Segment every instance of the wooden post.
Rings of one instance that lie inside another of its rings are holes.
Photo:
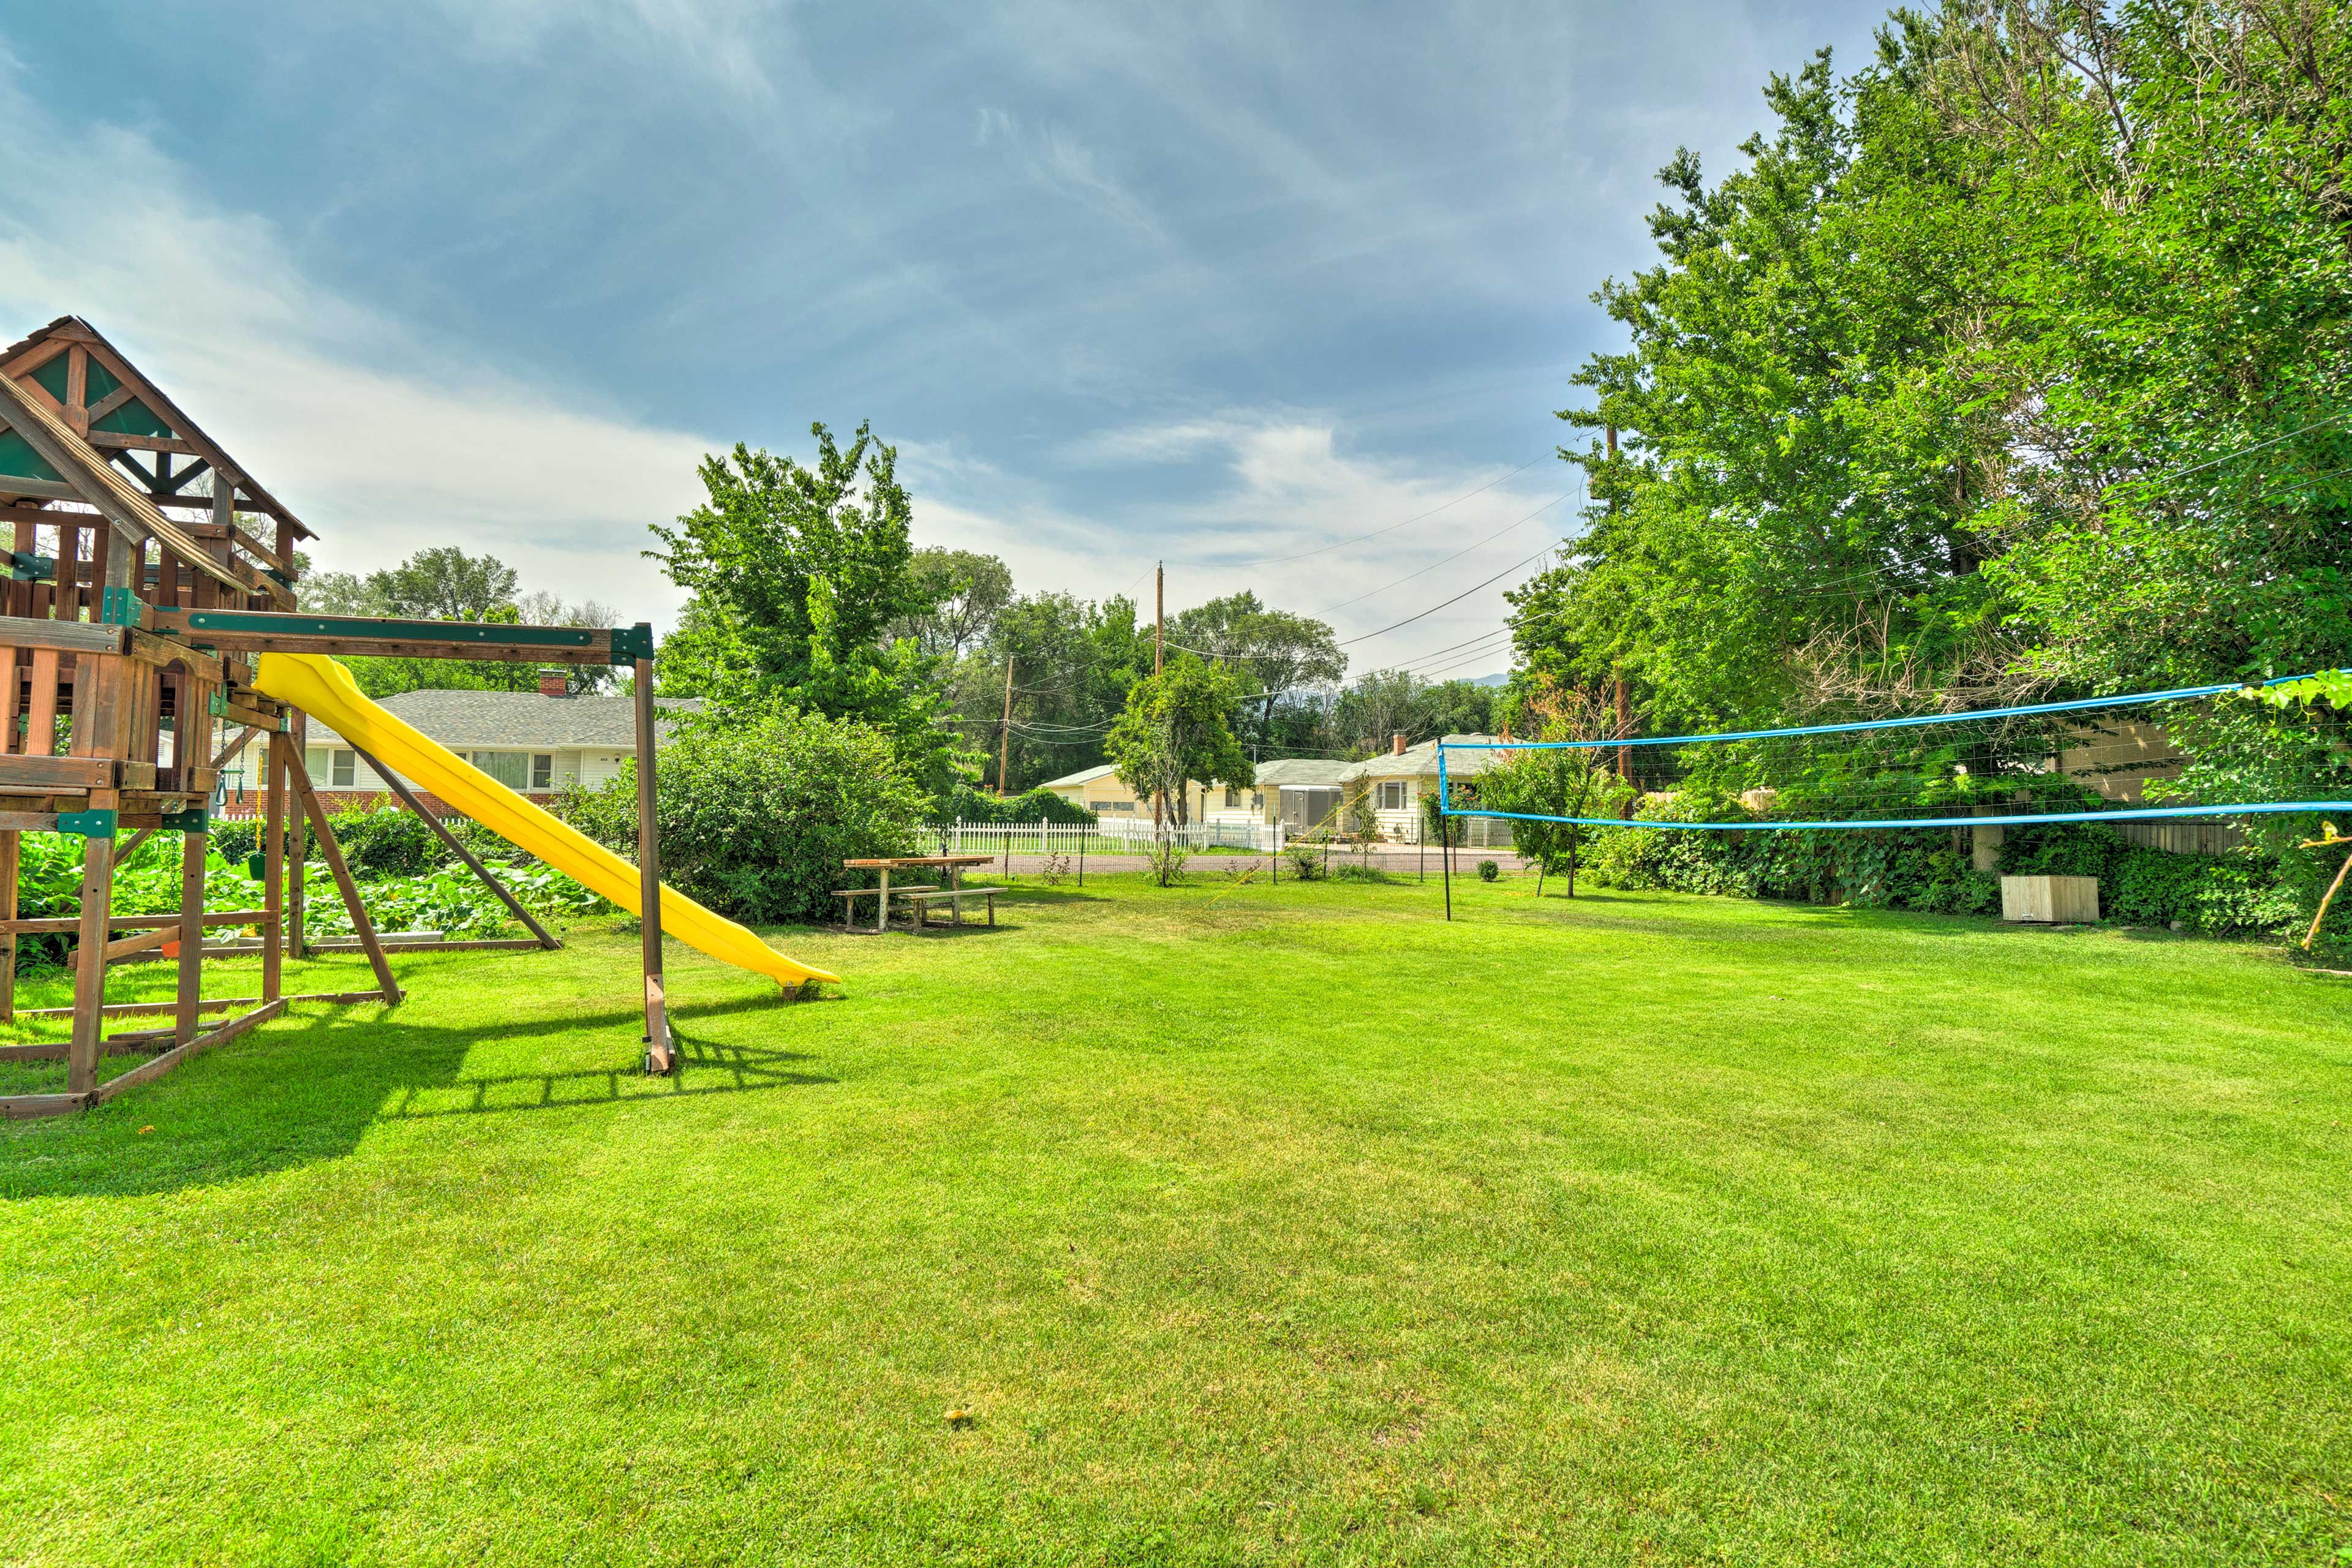
[[[388,1005],[395,1005],[403,998],[371,918],[365,910],[300,755],[288,735],[272,736],[273,747],[284,753],[284,766],[292,782],[303,813],[318,835],[320,850],[351,915],[356,935],[373,969],[383,999]]]
[[[108,921],[110,910],[113,838],[93,835],[86,839],[79,929],[73,1017],[68,1052],[68,1093],[87,1094],[96,1088],[96,1070],[103,1043],[102,1037]],[[118,798],[113,791],[91,791],[89,809],[115,808]]]
[[[201,966],[204,938],[203,908],[209,839],[208,831],[191,831],[184,834],[177,964],[176,1017],[173,1037],[175,1046],[185,1046],[194,1038],[198,1030],[201,996]]]
[[[562,945],[451,831],[439,818],[429,811],[408,785],[365,751],[354,750],[357,760],[381,777],[396,796],[428,826],[449,849],[481,880],[531,932],[543,948],[553,950]]]
[[[663,982],[656,759],[657,739],[653,699],[654,668],[652,659],[640,658],[635,661],[635,709],[637,757],[638,857],[641,902],[640,919],[647,1070],[663,1076],[674,1069],[675,1057],[666,1014],[666,999]]]
[[[264,866],[266,919],[262,929],[263,996],[265,1003],[278,1001],[282,990],[282,945],[284,913],[285,784],[283,754],[273,733],[264,753],[265,782],[262,845]]]
[[[302,812],[289,812],[288,821],[289,846],[288,852],[287,943],[289,955],[298,960],[306,956],[306,871],[309,833]],[[307,808],[310,784],[302,757],[302,739],[305,733],[305,719],[298,714],[293,721],[295,728],[291,737],[278,737],[286,741],[292,763],[291,775],[299,779]],[[387,992],[387,1001],[394,1000],[393,994]]]
[[[20,833],[14,830],[0,832],[0,917],[12,921],[17,917],[19,907]],[[18,940],[13,931],[0,937],[0,1022],[13,1022],[15,1016],[15,990]],[[14,676],[12,668],[4,673]]]
[[[1006,793],[1009,751],[1010,719],[1013,698],[1013,660],[1009,653],[1006,662],[1003,718],[1000,731],[1000,766],[998,794],[1002,798]]]

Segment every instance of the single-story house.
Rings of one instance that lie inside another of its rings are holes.
[[[506,786],[545,805],[572,784],[591,789],[617,775],[636,752],[634,699],[626,695],[568,695],[560,671],[542,674],[539,691],[415,690],[381,700],[382,708]],[[304,765],[328,809],[394,802],[383,780],[359,757],[358,749],[313,717],[303,734]],[[231,770],[228,781],[232,808],[257,805],[261,781],[260,748],[250,746]],[[692,699],[656,699],[658,708],[673,710],[692,707]],[[442,806],[415,781],[404,779],[434,810]]]
[[[1106,763],[1073,772],[1038,786],[1104,818],[1150,819],[1152,809],[1150,799],[1139,799],[1118,776],[1115,766]],[[1186,785],[1187,821],[1211,821],[1223,809],[1238,809],[1249,791],[1193,782]]]
[[[1360,790],[1370,794],[1381,837],[1416,844],[1421,837],[1422,798],[1438,794],[1438,740],[1409,745],[1403,733],[1392,735],[1391,750],[1347,767],[1339,777],[1345,799],[1351,800]],[[1455,808],[1463,807],[1475,793],[1460,786],[1497,763],[1504,753],[1495,752],[1465,752],[1448,754],[1446,771]],[[1487,734],[1464,733],[1443,736],[1445,744],[1495,744],[1499,738]],[[1476,835],[1481,844],[1499,839],[1506,826],[1497,821]]]
[[[1347,794],[1343,779],[1352,764],[1339,760],[1314,758],[1285,758],[1260,763],[1255,770],[1255,804],[1259,819],[1269,823],[1279,821],[1292,836],[1318,828],[1337,813]]]

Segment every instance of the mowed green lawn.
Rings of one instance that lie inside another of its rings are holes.
[[[2333,1563],[2352,1538],[2352,981],[2293,972],[2263,950],[2159,937],[1646,895],[1534,900],[1528,882],[1457,888],[1454,924],[1430,885],[1233,887],[1213,872],[1171,892],[1109,878],[1010,899],[1001,930],[940,940],[778,931],[776,944],[848,976],[840,998],[788,1005],[766,984],[673,947],[669,971],[689,1063],[674,1081],[640,1079],[633,934],[583,927],[565,952],[404,957],[404,1007],[304,1010],[88,1116],[0,1131],[0,1560],[10,1563]],[[300,988],[358,983],[349,957],[295,970]]]

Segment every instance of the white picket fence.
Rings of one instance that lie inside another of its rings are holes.
[[[958,822],[925,829],[941,854],[1041,855],[1059,853],[1076,859],[1083,844],[1085,854],[1141,854],[1149,849],[1156,832],[1149,817],[1134,820],[1107,816],[1093,824],[1040,823],[1005,824]],[[1226,848],[1261,853],[1278,852],[1287,840],[1283,825],[1226,819],[1167,826],[1168,835],[1193,851]],[[1454,842],[1457,848],[1510,848],[1513,841],[1508,820],[1466,816],[1456,820]],[[1417,843],[1418,821],[1404,837],[1390,842],[1408,846]]]
[[[938,840],[939,854],[1042,855],[1058,853],[1076,858],[1083,847],[1087,854],[1137,854],[1147,850],[1156,836],[1150,820],[1130,821],[1111,818],[1090,824],[1045,823],[1003,824],[959,822],[925,830]],[[1223,821],[1168,825],[1168,835],[1193,851],[1219,847],[1267,852],[1280,849],[1283,831],[1278,824]]]

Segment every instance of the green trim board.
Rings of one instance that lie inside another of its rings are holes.
[[[444,640],[501,646],[584,647],[593,646],[598,633],[592,628],[551,627],[434,620],[307,616],[281,612],[188,611],[185,620],[187,632],[342,637],[392,641]]]

